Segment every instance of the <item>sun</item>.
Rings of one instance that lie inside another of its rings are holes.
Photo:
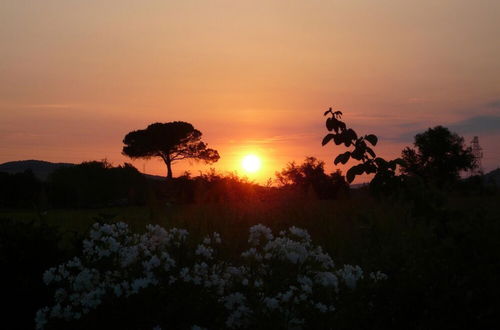
[[[257,171],[261,168],[261,161],[259,157],[255,155],[251,154],[250,155],[246,155],[242,160],[242,166],[244,170],[250,173],[253,173]]]

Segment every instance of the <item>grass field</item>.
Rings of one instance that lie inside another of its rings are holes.
[[[491,325],[500,307],[499,303],[490,303],[500,292],[497,283],[497,277],[500,272],[500,207],[498,195],[485,196],[451,197],[439,208],[416,214],[410,204],[378,200],[364,196],[336,201],[303,200],[275,201],[271,203],[261,201],[183,205],[160,205],[95,209],[73,209],[38,212],[27,210],[0,210],[0,219],[12,219],[16,222],[43,222],[57,229],[62,236],[60,245],[73,251],[75,242],[85,237],[91,225],[97,221],[106,222],[127,222],[134,231],[143,232],[147,224],[157,224],[167,228],[177,227],[187,229],[195,240],[200,240],[207,234],[215,231],[221,233],[225,253],[230,257],[236,257],[242,252],[247,244],[249,226],[262,223],[276,231],[295,226],[308,230],[314,242],[324,248],[338,264],[357,264],[367,271],[381,270],[389,277],[383,293],[379,295],[375,328],[388,324],[416,329],[449,326],[457,328],[464,324],[473,327],[479,325],[487,327]],[[41,282],[41,272],[30,274],[30,279],[37,283]],[[54,265],[48,264],[41,268],[46,269]],[[353,314],[346,319],[354,319]]]

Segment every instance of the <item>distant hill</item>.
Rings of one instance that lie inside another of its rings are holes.
[[[497,169],[490,172],[484,175],[484,182],[488,184],[489,183],[493,183],[498,187],[500,187],[500,168],[497,168]]]
[[[0,164],[0,172],[4,172],[12,174],[17,173],[21,173],[27,170],[32,170],[35,176],[41,180],[46,180],[51,173],[61,167],[65,167],[74,166],[77,164],[67,163],[54,163],[45,161],[37,160],[24,160],[20,161],[13,161]],[[153,175],[144,174],[148,179],[157,180],[164,180],[166,177]]]
[[[6,172],[11,174],[23,172],[27,170],[33,171],[34,175],[38,178],[42,180],[46,180],[50,173],[61,167],[66,167],[73,166],[76,164],[66,163],[54,163],[45,161],[35,160],[23,160],[21,161],[17,161],[7,162],[0,165],[0,172]]]

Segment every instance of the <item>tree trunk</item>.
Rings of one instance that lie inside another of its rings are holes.
[[[173,176],[172,173],[171,162],[168,156],[165,160],[165,163],[167,167],[167,179],[171,180]]]

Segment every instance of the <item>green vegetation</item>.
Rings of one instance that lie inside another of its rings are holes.
[[[321,245],[338,264],[349,263],[357,264],[368,270],[381,270],[389,276],[383,290],[377,294],[375,309],[366,312],[360,321],[354,305],[345,310],[354,313],[338,316],[346,328],[368,326],[372,328],[396,326],[414,329],[443,327],[458,328],[462,325],[490,327],[500,306],[492,300],[500,291],[496,283],[496,275],[500,270],[500,227],[498,195],[473,196],[465,197],[457,195],[450,198],[433,214],[415,215],[410,203],[395,204],[389,200],[375,200],[364,192],[359,191],[349,199],[337,201],[327,200],[293,200],[222,203],[205,203],[193,205],[168,205],[78,210],[50,210],[44,215],[32,211],[2,210],[0,218],[26,223],[31,221],[48,224],[59,232],[61,249],[73,252],[75,247],[96,221],[108,222],[123,221],[130,224],[132,229],[142,231],[147,223],[159,224],[167,228],[178,227],[187,229],[193,237],[201,238],[215,231],[219,232],[225,241],[227,251],[236,255],[242,252],[251,225],[262,223],[278,231],[293,225],[307,229],[315,243]],[[36,272],[18,276],[30,285],[40,284],[43,269],[53,266],[59,261],[53,260],[53,264],[47,264]]]

